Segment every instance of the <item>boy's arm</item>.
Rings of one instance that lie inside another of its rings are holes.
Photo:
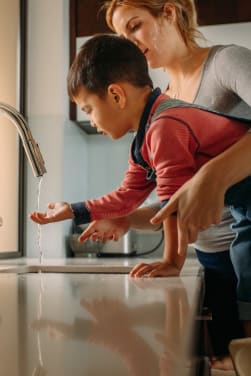
[[[68,219],[73,219],[74,215],[69,204],[65,202],[59,202],[55,203],[52,203],[48,204],[48,209],[50,209],[46,212],[32,212],[29,216],[30,219],[39,224],[47,224],[49,223],[56,222]]]
[[[151,225],[150,220],[155,213],[159,210],[161,204],[157,203],[150,206],[140,208],[136,210],[128,216],[124,217],[110,219],[98,220],[91,222],[89,226],[83,232],[79,237],[79,241],[83,242],[89,239],[94,241],[99,240],[104,243],[109,240],[117,241],[130,229],[150,230],[155,231],[159,230],[163,225]]]
[[[164,251],[163,256],[163,260],[161,261],[149,263],[141,263],[135,266],[130,273],[130,276],[135,277],[145,277],[143,276],[152,277],[158,277],[175,276],[179,275],[184,263],[186,254],[178,255],[177,248],[178,245],[177,222],[176,216],[169,216],[163,223],[165,239]]]
[[[30,214],[30,219],[39,224],[45,224],[64,220],[74,218],[77,225],[91,222],[95,220],[117,218],[126,216],[133,212],[136,208],[140,206],[155,187],[155,183],[147,180],[146,177],[146,170],[131,160],[129,162],[129,168],[126,173],[125,177],[119,188],[107,194],[96,199],[70,204],[66,203],[53,203],[48,206],[49,210],[46,212],[34,212]]]
[[[76,219],[76,224],[90,223],[90,222],[95,220],[116,218],[128,216],[130,214],[143,203],[156,186],[155,182],[148,180],[146,176],[147,173],[145,169],[130,159],[129,162],[129,167],[121,184],[118,188],[111,192],[96,199],[88,200],[78,203],[72,204],[72,208]]]
[[[174,268],[179,272],[180,272],[182,268],[185,261],[186,256],[186,252],[182,255],[178,254],[178,239],[177,220],[177,216],[175,215],[171,215],[163,222],[164,232],[164,241],[165,241],[163,257],[163,261]]]

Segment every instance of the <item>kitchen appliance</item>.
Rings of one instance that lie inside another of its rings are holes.
[[[81,257],[95,255],[98,257],[112,257],[131,256],[136,254],[135,245],[135,231],[131,230],[122,237],[117,241],[108,241],[104,244],[100,241],[96,241],[88,240],[81,244],[78,240],[79,235],[89,226],[87,225],[81,225],[77,226],[73,223],[72,229],[72,233],[69,239],[69,245],[70,249],[74,256]]]
[[[73,221],[72,229],[72,233],[69,237],[69,245],[71,256],[76,257],[96,256],[97,257],[131,257],[136,256],[136,257],[150,254],[156,251],[155,256],[162,256],[163,250],[163,230],[157,231],[129,230],[126,234],[117,241],[108,241],[104,244],[99,241],[88,240],[81,244],[78,240],[79,236],[89,225],[84,225],[76,226]]]

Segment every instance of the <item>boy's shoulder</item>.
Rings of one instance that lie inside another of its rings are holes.
[[[227,118],[234,121],[250,124],[251,120],[247,117],[237,116],[232,114],[226,113],[208,108],[208,107],[193,103],[186,102],[181,100],[171,98],[166,95],[163,95],[158,102],[152,112],[150,122],[151,123],[153,122],[162,115],[170,116],[175,113],[178,117],[183,118],[187,118],[192,114],[199,117],[203,117],[205,116],[211,118]]]
[[[190,103],[180,100],[172,98],[164,94],[162,94],[158,99],[152,109],[151,116],[151,123],[155,121],[159,116],[164,114],[165,113],[167,115],[174,111],[168,111],[174,109],[178,109],[182,111],[179,111],[180,115],[184,114],[183,108],[184,109],[198,109],[214,113],[217,113],[214,111],[212,111],[207,108],[206,107],[195,104]]]

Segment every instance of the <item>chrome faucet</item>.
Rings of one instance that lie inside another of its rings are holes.
[[[22,142],[27,157],[30,163],[33,173],[35,177],[43,176],[44,173],[46,173],[46,170],[43,158],[38,145],[34,139],[28,126],[27,122],[21,114],[13,107],[7,104],[0,102],[0,115],[2,115],[9,119],[16,127]]]

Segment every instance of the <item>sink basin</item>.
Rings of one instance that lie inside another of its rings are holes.
[[[0,264],[0,272],[6,273],[10,273],[12,272],[20,274],[27,273],[36,273],[40,272],[51,273],[92,273],[127,274],[131,270],[133,265],[130,265],[126,262],[99,262],[96,260],[85,260],[78,260],[75,262],[67,262],[67,260],[46,260],[46,262],[42,262],[41,264],[37,261],[33,262],[29,261],[29,262],[13,264]]]

